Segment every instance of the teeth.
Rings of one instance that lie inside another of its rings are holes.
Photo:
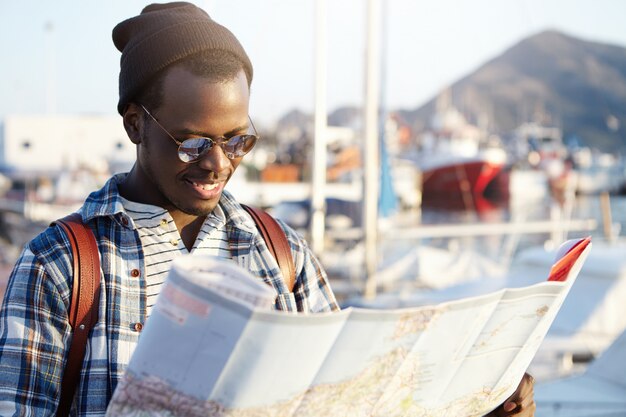
[[[218,183],[210,184],[202,184],[194,182],[193,181],[193,185],[198,187],[206,191],[211,190],[212,190],[218,187],[219,184]]]

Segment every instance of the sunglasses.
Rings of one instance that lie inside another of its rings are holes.
[[[229,138],[222,137],[217,140],[209,138],[201,137],[187,139],[182,142],[178,140],[164,128],[152,114],[141,104],[140,105],[146,113],[178,146],[178,156],[181,161],[185,163],[191,163],[196,162],[211,150],[214,145],[218,145],[223,151],[227,158],[232,159],[238,158],[247,154],[255,145],[259,137],[255,127],[250,117],[248,117],[255,134],[236,135]]]

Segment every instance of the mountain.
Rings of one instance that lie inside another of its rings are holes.
[[[472,121],[488,120],[490,129],[505,136],[524,121],[541,121],[554,124],[562,128],[565,139],[575,136],[583,143],[605,151],[626,151],[626,48],[578,39],[556,31],[545,31],[523,40],[449,87],[453,105],[460,110]],[[420,107],[399,113],[408,121],[417,127],[426,126],[435,110],[437,97]]]

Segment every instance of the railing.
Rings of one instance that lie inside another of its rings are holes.
[[[380,234],[397,239],[404,239],[409,240],[426,238],[480,236],[512,234],[535,234],[572,231],[595,231],[598,227],[598,221],[594,219],[581,219],[577,220],[563,220],[557,221],[553,220],[537,221],[511,222],[471,224],[456,224],[422,225],[407,227],[386,229]],[[327,230],[327,236],[338,241],[345,240],[359,240],[362,236],[362,230],[358,228],[337,230]]]

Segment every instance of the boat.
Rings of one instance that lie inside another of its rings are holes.
[[[437,101],[437,110],[431,120],[429,128],[421,133],[419,154],[416,162],[420,168],[422,176],[422,203],[426,206],[434,206],[442,204],[461,207],[465,209],[474,209],[489,208],[488,200],[496,200],[502,190],[506,191],[508,184],[501,182],[507,178],[499,175],[507,163],[507,156],[499,137],[489,134],[485,129],[469,123],[462,113],[450,104],[449,93],[444,92]]]
[[[551,123],[532,121],[521,124],[513,131],[513,139],[510,151],[512,155],[511,159],[517,170],[524,172],[532,172],[536,175],[543,176],[549,195],[556,201],[562,204],[571,192],[576,190],[578,178],[567,148],[563,142],[563,133],[561,128]],[[521,194],[525,195],[529,192],[527,188],[516,188],[510,187],[510,195]],[[541,187],[536,189],[540,191]]]
[[[580,374],[626,330],[626,309],[623,301],[626,294],[626,260],[623,256],[626,245],[626,240],[620,239],[609,241],[594,238],[593,247],[577,279],[529,367],[529,371],[537,381],[549,381]],[[538,283],[546,276],[555,259],[556,249],[542,244],[521,249],[514,257],[506,269],[493,268],[497,264],[486,264],[481,258],[481,254],[472,255],[466,266],[468,272],[464,279],[456,279],[456,284],[451,286],[413,288],[412,291],[384,293],[372,301],[353,299],[350,305],[378,308],[393,308],[427,306],[464,297],[476,296],[506,288],[524,287]],[[441,277],[448,273],[443,268],[439,273],[439,282],[446,282]],[[435,258],[431,255],[424,259],[431,264]],[[455,270],[450,267],[450,275],[455,277]],[[473,279],[467,279],[473,274]]]
[[[494,182],[506,165],[506,155],[504,151],[497,148],[478,150],[474,155],[462,155],[451,153],[439,153],[431,156],[421,164],[422,174],[422,183],[423,205],[432,206],[444,200],[447,204],[454,205],[459,202],[464,209],[472,208],[479,209],[486,207],[491,196],[489,191],[501,188],[493,186]]]
[[[626,294],[626,260],[623,255],[626,245],[624,238],[611,241],[594,238],[593,247],[577,280],[570,292],[530,367],[530,371],[537,380],[551,380],[579,373],[588,366],[589,362],[606,350],[626,328],[626,309],[623,301]],[[506,286],[527,285],[531,276],[536,276],[547,269],[554,259],[554,251],[541,247],[531,247],[519,253],[507,274]]]
[[[535,400],[537,404],[537,414],[546,417],[554,417],[565,416],[569,417],[618,416],[626,415],[626,385],[624,381],[624,375],[626,371],[626,331],[624,331],[601,356],[592,362],[583,374],[538,384],[535,388]]]
[[[595,195],[605,192],[615,194],[620,192],[625,182],[626,174],[624,163],[618,155],[603,152],[583,146],[578,146],[570,150],[573,167],[577,175],[576,190],[576,194]]]

